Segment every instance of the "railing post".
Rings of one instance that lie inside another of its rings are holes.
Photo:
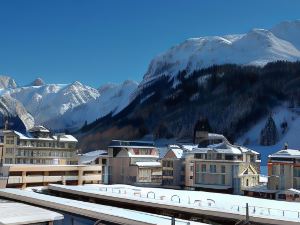
[[[249,221],[249,206],[247,202],[246,204],[246,222],[248,225]]]
[[[171,221],[171,225],[175,225],[175,218],[176,217],[172,216]]]

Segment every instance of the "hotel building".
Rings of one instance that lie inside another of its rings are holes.
[[[275,198],[281,200],[296,201],[300,201],[300,150],[290,149],[286,148],[275,153],[269,156],[268,165],[268,177],[269,175],[268,184],[268,190],[276,191],[276,195]]]
[[[260,162],[259,153],[244,147],[233,145],[222,135],[205,132],[202,131],[197,134],[198,141],[198,146],[191,151],[186,153],[185,160],[185,185],[187,189],[196,190],[201,190],[221,192],[238,194],[242,194],[242,189],[258,185],[259,181],[259,171]]]
[[[162,169],[161,164],[159,161],[159,153],[153,142],[131,141],[113,140],[108,148],[108,153],[106,165],[107,169],[105,167],[103,172],[105,177],[108,177],[107,183],[112,184],[120,184],[143,185],[156,186],[161,185],[162,179]],[[102,157],[102,161],[104,160]]]
[[[42,126],[36,126],[29,130],[27,134],[23,134],[19,132],[12,130],[3,130],[1,139],[2,139],[3,150],[0,155],[2,163],[7,164],[37,164],[60,165],[70,165],[78,163],[77,154],[77,150],[76,146],[78,142],[76,138],[71,135],[62,134],[52,135],[49,130]]]

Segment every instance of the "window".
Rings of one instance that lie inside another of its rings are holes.
[[[221,168],[221,173],[226,173],[226,169],[225,165],[222,165]]]
[[[284,165],[280,165],[280,175],[284,175]]]
[[[5,164],[13,164],[13,159],[11,158],[5,158]]]
[[[210,165],[210,173],[216,173],[216,165]]]
[[[193,172],[194,170],[194,166],[190,166],[190,171]]]
[[[225,160],[233,160],[234,159],[233,155],[231,155],[225,154]]]
[[[300,177],[300,168],[294,167],[294,177]]]
[[[14,148],[6,148],[6,152],[5,150],[6,154],[14,154]]]
[[[195,153],[194,156],[195,159],[202,159],[202,154],[200,153]]]
[[[202,172],[206,172],[206,164],[202,164],[201,166],[201,170]]]
[[[218,160],[222,160],[222,154],[218,153],[216,155],[216,159]]]
[[[224,185],[225,185],[225,175],[221,175],[221,184]]]

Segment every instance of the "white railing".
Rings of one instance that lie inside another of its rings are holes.
[[[192,201],[190,196],[170,195],[171,196],[160,195],[152,191],[144,192],[140,189],[132,189],[124,187],[100,187],[99,190],[100,191],[120,195],[125,198],[128,197],[130,198],[145,199],[163,202],[172,202],[172,204],[187,205],[194,208],[212,208],[213,210],[217,210],[229,212],[244,215],[246,215],[246,204],[237,204],[229,205],[225,207],[220,207],[217,203],[217,199],[208,198],[194,199]],[[268,217],[268,218],[273,217],[289,219],[295,219],[300,221],[300,210],[293,210],[281,209],[269,207],[264,207],[249,205],[248,208],[249,216]]]

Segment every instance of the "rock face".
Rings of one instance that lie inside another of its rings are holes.
[[[27,130],[33,127],[35,123],[34,120],[33,116],[29,113],[27,111],[23,105],[22,103],[8,95],[4,95],[0,97],[0,109],[1,127],[4,127],[4,124],[7,119],[9,128],[14,128],[18,130]]]
[[[16,82],[11,77],[7,76],[0,75],[0,89],[16,88],[17,86]]]
[[[33,82],[32,82],[30,86],[41,86],[45,85],[45,82],[40,78],[35,79]]]

